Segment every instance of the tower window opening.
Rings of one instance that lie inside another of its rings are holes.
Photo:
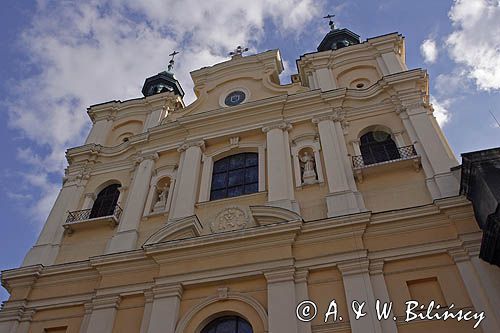
[[[395,143],[392,139],[389,133],[381,131],[374,131],[364,134],[360,139],[360,148],[364,164],[367,165],[398,159],[400,158],[400,154],[398,149]]]
[[[118,189],[121,186],[118,184],[112,184],[100,191],[95,200],[90,213],[90,218],[94,218],[108,216],[113,215],[114,212],[117,205],[118,200],[120,193]]]

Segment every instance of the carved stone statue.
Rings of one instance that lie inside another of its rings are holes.
[[[301,162],[303,163],[302,174],[303,185],[304,184],[311,184],[316,183],[317,177],[315,169],[315,161],[313,156],[307,151],[305,151],[303,155],[299,157]]]
[[[153,210],[154,212],[159,211],[161,211],[165,209],[166,203],[168,197],[169,187],[170,186],[166,185],[161,189],[157,189],[157,200],[153,208]]]

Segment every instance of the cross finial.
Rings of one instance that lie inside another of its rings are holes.
[[[335,29],[335,25],[332,19],[336,16],[334,15],[329,14],[322,18],[329,19],[329,25],[331,30],[334,30]]]
[[[168,55],[172,57],[171,58],[169,62],[168,68],[168,72],[171,72],[173,68],[174,63],[174,59],[175,55],[179,54],[179,52],[175,51]]]
[[[237,46],[235,50],[229,53],[230,56],[235,57],[241,57],[243,53],[249,50],[249,49],[245,47],[246,48],[240,47],[242,46]]]

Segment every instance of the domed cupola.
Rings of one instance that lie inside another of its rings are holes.
[[[360,36],[345,28],[341,29],[336,29],[333,21],[331,19],[336,15],[328,15],[324,17],[330,19],[329,23],[330,29],[329,33],[325,36],[317,48],[318,52],[330,50],[335,50],[353,45],[360,43]]]
[[[166,92],[174,92],[174,94],[178,95],[182,98],[184,96],[184,92],[180,84],[174,75],[173,70],[174,60],[174,56],[179,53],[175,51],[169,55],[172,57],[169,63],[167,71],[163,71],[153,76],[146,79],[142,89],[142,94],[146,97],[156,94]]]

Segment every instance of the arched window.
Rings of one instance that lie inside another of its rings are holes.
[[[400,154],[396,145],[392,139],[390,134],[382,131],[373,131],[365,134],[360,138],[360,148],[363,159],[364,165],[368,165],[401,158],[400,157]]]
[[[258,153],[241,153],[239,154],[229,156],[215,162],[213,168],[210,198],[212,200],[238,196],[258,192]]]
[[[94,218],[113,215],[120,194],[118,188],[121,186],[118,184],[113,184],[106,187],[100,191],[95,200],[90,213],[90,218]]]
[[[240,317],[236,316],[225,316],[216,319],[212,321],[206,326],[201,330],[201,333],[253,333],[253,330],[251,326],[247,321]]]

